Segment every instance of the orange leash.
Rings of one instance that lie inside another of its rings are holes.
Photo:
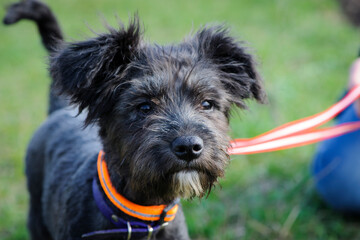
[[[230,142],[231,146],[228,150],[229,154],[234,155],[247,154],[251,154],[274,151],[297,147],[321,141],[355,131],[360,129],[360,121],[356,122],[351,122],[323,129],[315,129],[331,120],[353,103],[360,95],[360,84],[351,89],[345,97],[335,104],[326,110],[315,115],[287,123],[265,133],[255,137],[246,139],[235,139]]]

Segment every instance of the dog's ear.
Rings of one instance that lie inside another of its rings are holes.
[[[66,45],[50,58],[50,71],[55,83],[55,87],[62,93],[69,96],[72,103],[78,104],[80,112],[86,108],[88,109],[88,115],[86,120],[86,124],[97,120],[102,116],[112,110],[115,89],[123,83],[123,73],[127,66],[135,57],[137,53],[141,39],[141,32],[138,19],[136,16],[129,24],[127,28],[121,26],[119,30],[109,28],[110,32],[86,41],[71,43]]]
[[[229,92],[232,99],[230,101],[240,107],[244,107],[243,99],[250,98],[254,98],[260,102],[265,102],[265,95],[263,90],[261,78],[257,72],[255,67],[255,63],[253,58],[250,54],[246,52],[246,49],[241,42],[237,41],[229,35],[229,30],[221,26],[212,27],[204,28],[197,32],[195,36],[200,57],[206,58],[218,68],[220,73],[222,83]]]

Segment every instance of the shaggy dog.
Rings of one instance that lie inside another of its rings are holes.
[[[53,239],[59,240],[82,239],[189,239],[183,213],[177,199],[205,196],[222,176],[229,161],[227,150],[229,146],[229,118],[231,106],[245,107],[244,99],[253,98],[261,102],[264,96],[260,80],[255,68],[253,58],[242,45],[228,34],[228,30],[221,26],[202,28],[179,44],[162,46],[149,44],[143,41],[138,19],[134,17],[126,28],[121,25],[118,30],[109,28],[107,33],[80,42],[64,43],[60,29],[50,9],[44,4],[35,0],[28,0],[9,6],[4,23],[11,24],[25,18],[36,22],[44,44],[50,54],[50,73],[53,80],[50,96],[49,116],[32,138],[26,154],[26,171],[30,202],[28,225],[32,240]],[[78,112],[69,107],[69,103],[78,107]]]

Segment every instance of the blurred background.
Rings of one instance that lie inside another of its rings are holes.
[[[145,34],[148,41],[162,44],[179,42],[192,31],[207,23],[226,23],[234,36],[246,41],[248,46],[257,57],[260,72],[263,77],[269,101],[265,106],[250,102],[248,111],[234,111],[231,123],[233,138],[252,137],[286,122],[314,114],[325,109],[337,100],[346,87],[349,65],[356,58],[360,44],[358,29],[350,24],[341,9],[345,9],[354,23],[358,24],[354,6],[359,5],[355,0],[343,0],[342,6],[337,0],[310,0],[306,1],[284,0],[216,0],[149,1],[143,0],[68,0],[54,1],[46,0],[57,16],[67,41],[80,40],[93,36],[89,27],[97,32],[105,31],[101,20],[105,18],[113,27],[117,25],[116,15],[126,23],[130,14],[137,11],[145,28]],[[345,217],[328,208],[316,194],[309,171],[311,161],[316,145],[270,153],[233,157],[225,178],[206,200],[183,201],[190,234],[193,239],[360,239],[360,224],[358,220]],[[0,240],[28,239],[26,224],[28,197],[25,180],[23,160],[26,146],[32,134],[46,117],[49,79],[47,68],[47,57],[34,24],[24,21],[10,27],[0,26]],[[12,1],[0,0],[0,17],[5,15],[4,6]]]

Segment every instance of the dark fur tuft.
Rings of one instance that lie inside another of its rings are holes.
[[[265,95],[262,89],[261,76],[256,72],[255,63],[253,57],[246,52],[246,48],[242,46],[242,42],[237,41],[229,35],[229,30],[223,26],[217,26],[213,27],[205,27],[196,33],[195,38],[199,47],[199,54],[211,60],[221,72],[221,75],[223,83],[233,97],[233,103],[240,107],[244,107],[243,99],[250,98],[254,98],[260,102],[264,102],[265,98]]]
[[[113,104],[112,103],[114,92],[118,86],[122,84],[123,73],[127,66],[136,56],[141,39],[141,31],[138,18],[135,16],[127,28],[121,26],[119,30],[108,28],[109,33],[100,35],[98,37],[85,41],[73,43],[66,46],[51,57],[50,64],[50,70],[56,86],[61,92],[69,96],[72,102],[79,105],[79,113],[86,108],[88,108],[88,115],[86,120],[86,124],[96,121],[102,116],[112,111]]]

